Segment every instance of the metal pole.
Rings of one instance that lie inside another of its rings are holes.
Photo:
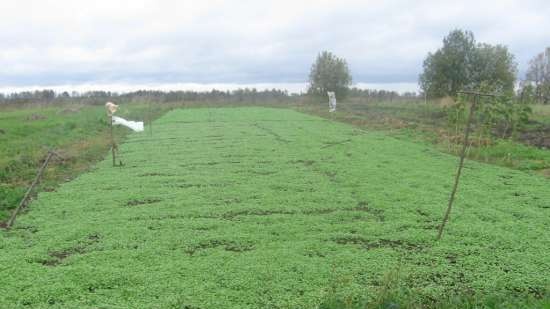
[[[464,136],[465,136],[462,149],[460,156],[459,166],[457,171],[453,188],[449,199],[448,206],[438,232],[437,240],[440,240],[443,232],[444,227],[449,218],[457,190],[463,166],[466,152],[469,142],[469,136],[471,129],[471,124],[475,109],[478,102],[479,95],[475,94],[473,102],[470,108],[467,124],[465,130]]]

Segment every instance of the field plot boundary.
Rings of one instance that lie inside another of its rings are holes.
[[[377,132],[365,131],[343,124],[285,109],[255,108],[175,109],[156,121],[153,137],[135,132],[120,147],[122,167],[112,167],[109,159],[53,192],[42,192],[30,206],[30,211],[19,217],[13,231],[0,233],[0,266],[0,275],[7,279],[0,294],[0,307],[21,308],[116,307],[149,308],[316,308],[331,299],[364,299],[375,302],[389,273],[399,272],[398,286],[414,292],[414,300],[426,305],[450,295],[517,300],[546,298],[550,275],[543,252],[550,246],[550,237],[547,233],[550,195],[548,179],[514,170],[468,161],[453,213],[442,242],[434,242],[456,167],[456,158],[420,144],[398,140]]]

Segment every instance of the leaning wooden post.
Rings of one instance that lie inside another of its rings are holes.
[[[13,212],[6,224],[6,229],[9,229],[13,225],[18,214],[25,206],[35,186],[39,183],[43,173],[47,166],[51,158],[54,154],[57,155],[54,151],[49,151],[47,156],[41,167],[39,169],[35,178],[17,207]]]
[[[475,109],[478,102],[478,95],[475,95],[473,101],[471,105],[469,114],[465,130],[462,150],[460,154],[460,158],[458,167],[453,188],[449,199],[448,206],[438,232],[437,240],[440,240],[442,235],[443,231],[445,225],[448,220],[450,214],[457,190],[463,166],[467,148],[469,145],[469,136],[471,129],[471,124]]]

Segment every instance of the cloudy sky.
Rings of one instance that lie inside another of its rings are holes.
[[[530,58],[550,45],[550,0],[450,1],[441,0],[393,1],[325,1],[321,0],[227,1],[97,0],[1,0],[0,5],[0,90],[39,86],[112,85],[153,85],[160,88],[169,85],[196,85],[259,84],[302,85],[306,82],[310,66],[319,51],[329,50],[348,61],[355,82],[359,85],[378,84],[403,90],[414,90],[424,57],[439,47],[442,39],[450,30],[457,28],[473,30],[478,42],[507,45],[516,57],[522,75]]]

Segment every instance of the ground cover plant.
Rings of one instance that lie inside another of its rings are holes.
[[[353,96],[340,102],[337,113],[328,113],[326,101],[306,96],[291,97],[278,90],[258,92],[245,89],[237,91],[230,95],[224,92],[192,93],[176,96],[169,94],[158,97],[148,92],[112,97],[89,97],[59,98],[51,102],[34,101],[5,103],[0,106],[0,193],[0,228],[4,223],[11,210],[16,207],[33,178],[49,148],[53,148],[66,159],[50,165],[37,191],[54,190],[58,184],[66,181],[87,170],[103,157],[110,144],[103,105],[106,99],[122,104],[122,116],[144,120],[155,119],[167,111],[181,106],[196,107],[259,106],[291,108],[330,119],[350,123],[363,128],[380,130],[397,138],[430,144],[440,150],[455,155],[460,147],[462,130],[459,126],[448,123],[449,105],[448,100],[422,101],[404,98],[392,93],[388,96],[366,96],[352,92]],[[532,122],[512,139],[492,138],[476,132],[474,141],[468,153],[469,159],[538,173],[550,178],[550,152],[543,148],[550,146],[549,132],[550,114],[544,105],[532,105]],[[129,131],[123,128],[115,128],[116,139],[121,141]]]
[[[432,306],[455,299],[470,299],[498,307],[545,306],[550,282],[549,237],[550,181],[543,177],[507,168],[467,161],[454,210],[442,241],[434,241],[456,169],[456,158],[426,145],[397,139],[380,132],[361,130],[352,126],[286,109],[255,108],[177,109],[156,120],[152,137],[145,132],[131,134],[119,149],[124,166],[113,168],[108,157],[92,170],[50,192],[41,193],[10,231],[0,231],[0,308],[360,308],[358,303],[374,304],[386,309],[409,305]]]

